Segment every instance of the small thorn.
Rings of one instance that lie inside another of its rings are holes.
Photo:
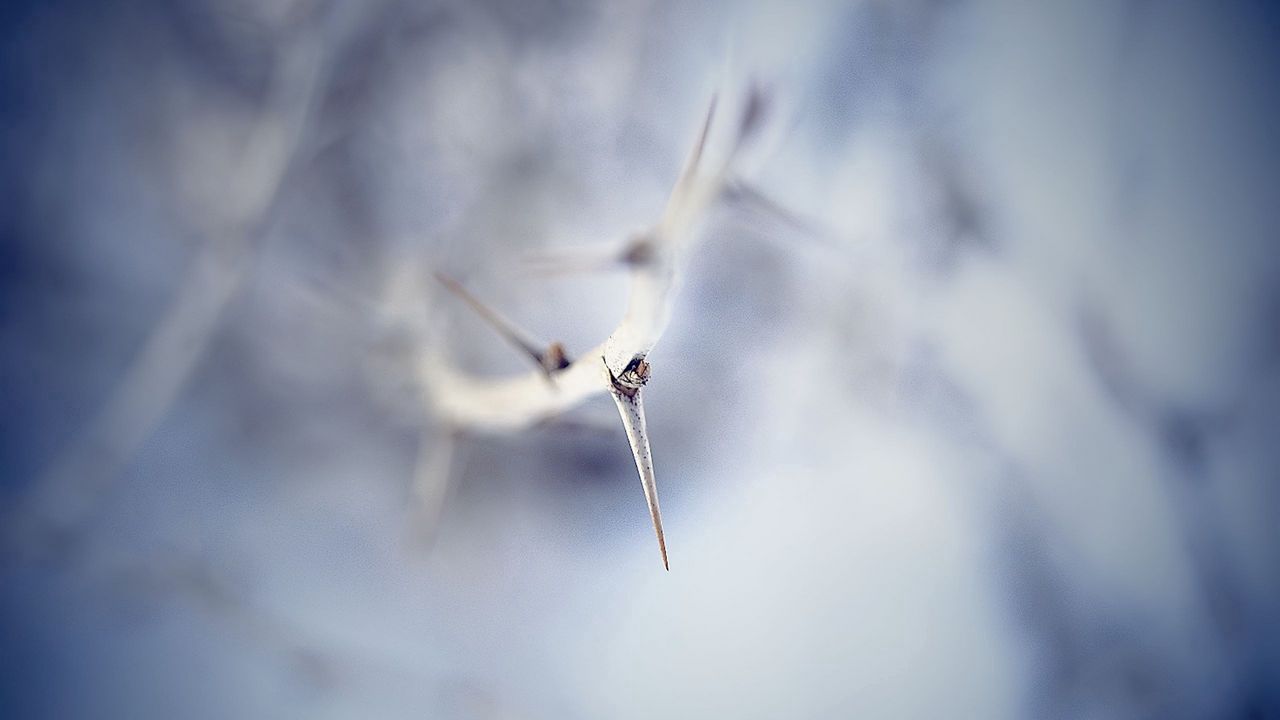
[[[545,351],[528,338],[511,323],[479,300],[468,291],[457,280],[437,270],[434,274],[437,280],[451,292],[465,302],[500,335],[527,355],[542,372],[547,381],[554,385],[553,372],[565,369],[572,363],[562,345],[558,342],[550,344]]]

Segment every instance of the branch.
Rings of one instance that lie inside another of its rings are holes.
[[[726,189],[730,168],[739,151],[758,129],[766,106],[765,95],[753,87],[743,110],[734,140],[720,165],[713,172],[704,172],[703,159],[716,108],[714,96],[660,219],[649,229],[635,236],[613,260],[630,268],[631,290],[624,318],[604,342],[561,367],[549,368],[543,363],[542,371],[496,379],[480,379],[452,366],[435,343],[427,343],[417,368],[425,399],[438,416],[455,427],[494,431],[509,431],[524,428],[567,411],[588,398],[609,391],[618,406],[639,472],[665,567],[669,567],[644,416],[642,390],[650,375],[647,357],[667,327],[699,221]],[[491,310],[476,308],[493,323]],[[519,333],[503,332],[514,338]]]

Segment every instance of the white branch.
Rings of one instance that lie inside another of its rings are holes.
[[[457,427],[496,431],[518,430],[566,411],[588,398],[608,391],[614,397],[627,432],[666,567],[667,558],[643,408],[642,388],[648,378],[647,357],[666,329],[699,221],[723,191],[734,156],[759,123],[764,97],[754,90],[747,101],[734,142],[715,172],[702,172],[703,156],[716,105],[713,97],[698,137],[691,150],[660,219],[651,229],[635,237],[617,259],[631,268],[631,290],[624,318],[606,340],[563,369],[551,372],[552,384],[543,371],[497,379],[481,379],[452,367],[436,343],[428,343],[417,369],[427,402],[438,416]]]

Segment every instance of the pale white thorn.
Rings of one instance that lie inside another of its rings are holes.
[[[669,566],[650,448],[647,431],[641,390],[620,387],[615,379],[611,378],[611,393],[617,405],[633,454],[656,535],[664,567],[669,571]]]
[[[712,94],[701,130],[687,157],[671,193],[659,224],[663,226],[672,225],[676,218],[684,214],[691,187],[697,175],[717,105],[717,94]]]

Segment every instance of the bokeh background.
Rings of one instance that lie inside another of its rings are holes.
[[[719,2],[136,0],[129,2],[13,2],[0,11],[0,486],[5,544],[0,572],[0,716],[16,718],[728,718],[919,717],[1280,718],[1280,12],[1266,2],[912,0],[852,2]],[[524,362],[462,305],[403,278],[427,267],[449,271],[532,334],[581,352],[606,336],[626,305],[626,273],[533,273],[528,255],[562,247],[612,247],[658,214],[713,90],[730,99],[755,80],[774,100],[765,135],[739,167],[741,179],[772,202],[723,202],[707,220],[670,328],[653,354],[647,407],[673,569],[663,573],[624,434],[606,396],[523,433],[457,433],[434,418],[413,383],[414,336],[403,331],[406,292],[443,321],[431,340],[475,373],[524,372]]]

